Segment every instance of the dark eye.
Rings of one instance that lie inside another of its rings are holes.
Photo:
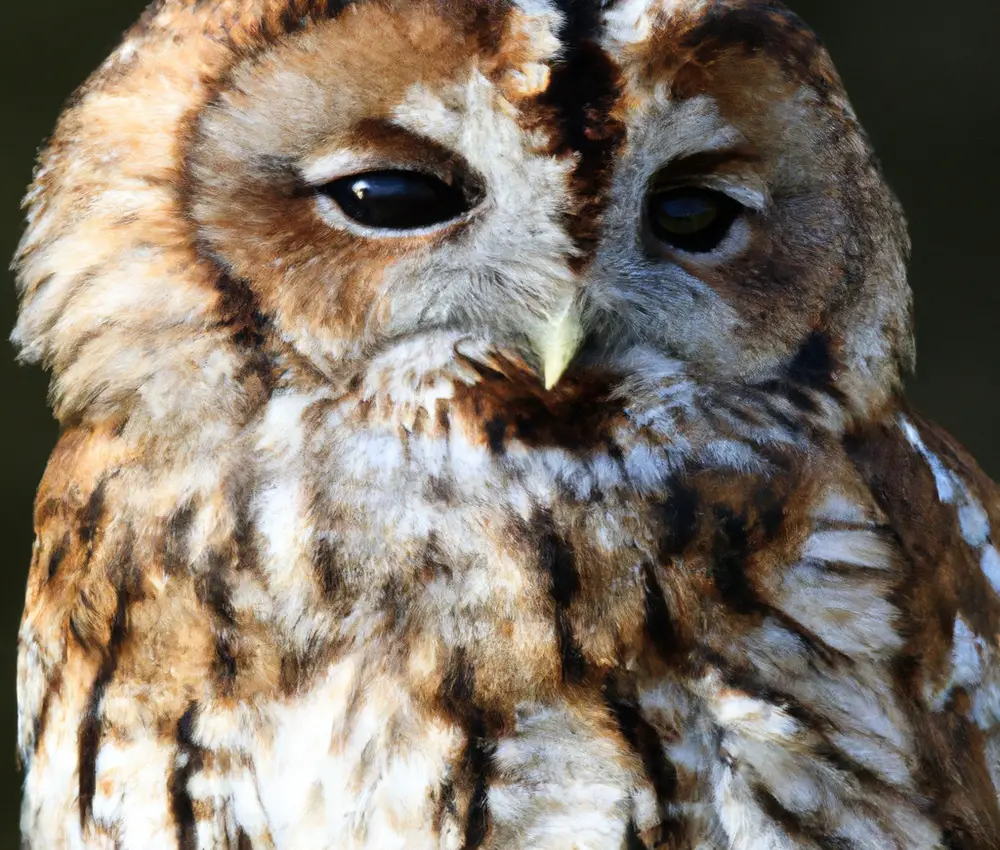
[[[472,204],[460,186],[447,183],[434,176],[416,171],[386,170],[362,173],[338,179],[319,187],[317,191],[333,200],[347,216],[360,224],[374,228],[400,230],[427,228],[455,219],[470,209]]]
[[[743,209],[739,203],[723,193],[694,187],[655,190],[648,196],[646,213],[649,227],[655,237],[662,242],[677,249],[694,253],[704,253],[712,250],[720,244]]]

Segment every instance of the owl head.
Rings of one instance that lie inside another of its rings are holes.
[[[43,360],[54,372],[54,402],[62,419],[134,414],[198,418],[204,410],[243,410],[261,392],[258,363],[293,360],[321,380],[332,379],[403,341],[441,335],[474,338],[519,357],[544,386],[587,368],[627,369],[639,354],[675,364],[701,382],[764,385],[793,381],[827,389],[853,416],[865,415],[893,396],[912,357],[904,223],[828,57],[812,33],[780,4],[756,0],[216,0],[160,0],[68,107],[46,152],[27,200],[29,226],[16,261],[24,303],[15,336],[26,358]]]

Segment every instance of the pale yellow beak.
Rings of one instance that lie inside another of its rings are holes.
[[[584,334],[578,310],[574,302],[569,302],[563,310],[558,313],[542,332],[536,342],[536,348],[543,365],[543,380],[546,391],[555,387],[570,364],[583,342]]]

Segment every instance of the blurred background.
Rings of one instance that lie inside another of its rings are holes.
[[[908,387],[915,404],[962,440],[991,475],[1000,477],[1000,344],[995,323],[1000,319],[1000,290],[996,268],[1000,239],[1000,170],[995,166],[1000,128],[1000,68],[995,59],[995,34],[1000,31],[1000,4],[993,0],[967,0],[951,14],[936,0],[791,0],[790,5],[815,27],[831,51],[862,120],[871,135],[889,179],[908,212],[914,244],[911,279],[915,293],[919,371]],[[0,29],[0,78],[7,81],[0,91],[6,128],[0,137],[0,261],[11,257],[21,231],[19,200],[29,180],[37,147],[51,130],[65,99],[114,46],[119,35],[142,11],[144,0],[34,0],[30,3],[4,3],[5,24]],[[0,297],[0,374],[9,413],[0,422],[0,435],[11,450],[0,468],[0,539],[6,540],[5,590],[0,596],[0,848],[16,848],[19,777],[15,761],[15,641],[32,541],[31,514],[35,488],[58,433],[45,403],[46,379],[37,368],[18,367],[6,337],[14,322],[15,296],[11,275],[5,272]]]

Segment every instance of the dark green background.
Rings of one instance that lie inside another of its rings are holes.
[[[1000,190],[996,135],[1000,129],[1000,74],[995,56],[995,39],[1000,30],[1000,4],[993,0],[969,0],[950,6],[937,0],[799,0],[790,4],[814,26],[829,46],[893,185],[908,212],[915,247],[911,275],[915,295],[920,369],[909,390],[918,406],[957,435],[994,476],[1000,476],[1000,446],[993,439],[1000,425],[1000,358],[995,356],[1000,300],[995,271],[1000,240],[997,200]],[[5,79],[0,140],[0,259],[12,256],[20,231],[19,199],[29,180],[35,150],[54,124],[64,100],[106,54],[144,5],[143,0],[36,0],[30,3],[3,3],[5,20],[0,28],[0,78]],[[15,769],[15,642],[32,539],[31,510],[34,491],[57,433],[45,403],[45,378],[37,368],[16,367],[11,346],[0,343],[0,363],[7,413],[0,422],[0,434],[9,449],[3,469],[0,521],[7,551],[5,592],[0,600],[0,848],[16,847],[18,776]],[[5,336],[14,323],[14,285],[7,274],[0,299],[0,328]]]

